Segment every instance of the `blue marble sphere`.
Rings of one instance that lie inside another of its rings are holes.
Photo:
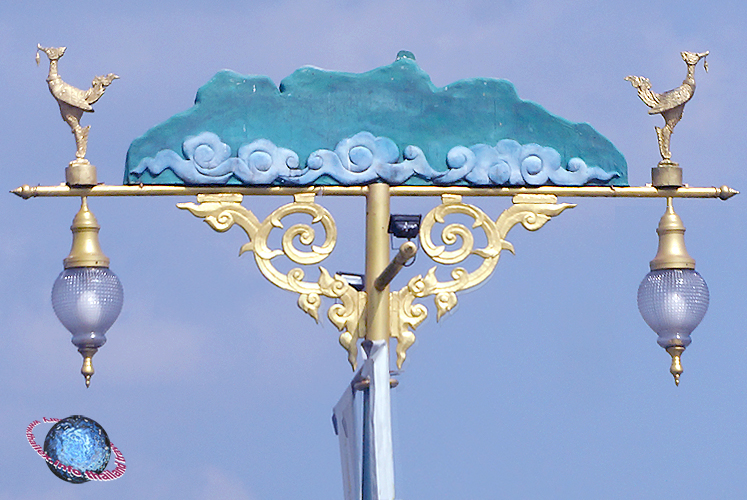
[[[91,419],[80,415],[74,415],[58,421],[47,433],[44,443],[44,451],[54,462],[59,461],[62,465],[71,467],[79,471],[80,475],[74,474],[70,471],[57,467],[51,463],[47,462],[48,467],[57,477],[72,483],[83,483],[90,480],[84,475],[86,471],[100,473],[104,471],[109,461],[111,452],[111,445],[107,433],[98,423]]]

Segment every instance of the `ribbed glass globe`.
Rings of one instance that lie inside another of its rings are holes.
[[[55,313],[60,321],[73,335],[72,342],[79,348],[100,348],[106,341],[105,333],[117,319],[123,304],[123,288],[117,276],[106,267],[78,267],[66,269],[59,275],[52,288],[52,303]]]
[[[697,271],[689,269],[663,269],[649,272],[640,285],[638,291],[638,308],[645,321],[659,336],[658,342],[661,347],[686,347],[691,343],[690,334],[703,319],[709,304],[709,292],[705,281]]]

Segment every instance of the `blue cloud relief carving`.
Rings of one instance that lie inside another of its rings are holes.
[[[216,133],[204,132],[184,140],[182,149],[184,158],[172,150],[160,150],[154,158],[148,157],[143,159],[131,173],[140,176],[146,171],[155,176],[168,169],[187,184],[225,184],[234,176],[243,183],[263,185],[272,183],[279,179],[290,179],[302,173],[296,153],[290,150],[278,147],[268,140],[260,139],[241,146],[236,157],[231,157],[231,148],[220,140]]]
[[[457,146],[448,151],[446,162],[449,169],[445,174],[433,180],[435,184],[448,185],[465,179],[471,185],[481,186],[500,185],[520,185],[541,186],[550,182],[563,186],[580,186],[592,181],[606,181],[620,175],[616,172],[607,172],[597,167],[589,167],[581,158],[572,158],[565,169],[561,164],[561,155],[554,149],[534,144],[522,145],[511,139],[500,140],[494,147],[480,143],[471,147]]]
[[[310,155],[306,164],[309,169],[302,175],[289,181],[295,184],[302,185],[311,184],[324,174],[345,185],[366,184],[378,180],[382,180],[390,184],[401,184],[416,175],[424,179],[432,179],[442,174],[430,167],[421,150],[414,146],[408,146],[405,151],[404,161],[400,161],[400,152],[393,140],[383,137],[376,137],[368,132],[362,132],[340,141],[334,151],[323,149],[317,150]]]
[[[183,157],[171,150],[160,150],[154,158],[146,157],[131,172],[138,177],[146,171],[155,176],[168,169],[187,184],[226,184],[233,178],[246,185],[267,185],[277,183],[289,185],[311,185],[324,175],[343,185],[362,185],[377,181],[383,181],[393,185],[401,184],[415,177],[441,185],[466,183],[473,186],[544,185],[549,182],[563,186],[578,186],[593,181],[607,181],[619,174],[615,172],[607,172],[597,167],[589,167],[581,158],[572,158],[566,167],[561,166],[561,156],[555,149],[534,144],[522,145],[511,139],[500,140],[495,146],[479,144],[470,147],[456,146],[449,150],[446,157],[447,171],[437,171],[429,165],[422,150],[416,146],[408,145],[402,155],[394,142],[386,137],[376,137],[368,132],[361,132],[339,142],[334,150],[320,149],[310,154],[303,169],[299,164],[298,154],[290,150],[278,146],[263,138],[241,146],[236,157],[231,157],[231,148],[214,133],[204,132],[185,140],[182,146]]]

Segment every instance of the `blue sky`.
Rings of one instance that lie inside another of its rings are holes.
[[[352,374],[332,324],[317,325],[295,306],[296,297],[276,289],[261,277],[250,255],[236,256],[244,240],[237,230],[220,235],[174,205],[190,199],[92,199],[90,204],[101,225],[101,243],[125,289],[125,307],[94,360],[96,374],[88,391],[80,374],[80,357],[51,309],[49,293],[70,246],[69,225],[79,205],[76,199],[21,200],[9,194],[0,198],[2,212],[0,338],[0,465],[0,500],[61,499],[269,499],[342,497],[338,448],[330,421],[331,409]],[[433,318],[421,327],[393,397],[398,500],[445,498],[701,499],[745,497],[747,441],[742,426],[747,413],[743,289],[745,244],[743,195],[729,200],[679,200],[674,205],[687,227],[687,245],[711,291],[711,307],[683,357],[684,373],[678,389],[668,372],[669,357],[636,311],[636,289],[656,251],[656,225],[664,210],[664,200],[561,200],[579,203],[533,234],[518,228],[508,235],[518,254],[504,255],[493,278],[476,292],[461,295],[459,309],[438,325]],[[650,169],[659,159],[653,128],[662,118],[649,115],[624,76],[646,75],[658,92],[679,86],[686,70],[678,52],[710,50],[708,74],[696,69],[698,88],[672,138],[672,151],[690,185],[746,187],[742,155],[746,111],[744,53],[747,10],[743,3],[542,1],[383,2],[79,2],[16,2],[0,7],[0,59],[2,180],[7,192],[23,184],[59,185],[74,151],[73,139],[45,85],[46,67],[33,64],[35,44],[69,47],[59,69],[63,79],[82,88],[97,74],[114,72],[120,75],[84,122],[92,126],[87,157],[98,167],[99,181],[120,184],[128,144],[151,127],[191,106],[196,90],[221,68],[270,76],[276,83],[302,65],[359,73],[390,63],[401,49],[410,50],[438,87],[468,77],[507,78],[520,95],[571,121],[588,122],[617,146],[627,159],[631,186],[650,182]],[[100,422],[128,460],[128,474],[113,483],[69,485],[54,477],[25,441],[24,430],[31,420],[81,413]],[[323,198],[339,225],[340,242],[329,269],[363,270],[363,200]],[[427,212],[438,200],[395,199],[393,212]],[[289,199],[264,198],[243,203],[262,217]],[[509,201],[495,198],[475,202],[495,218]],[[424,257],[412,272],[425,270]]]

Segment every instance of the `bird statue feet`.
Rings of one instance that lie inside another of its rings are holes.
[[[679,163],[675,162],[670,159],[664,159],[659,162],[658,162],[657,166],[662,168],[667,167],[678,167]]]
[[[658,165],[662,167],[665,166],[678,166],[678,163],[671,161],[671,152],[669,148],[671,133],[667,128],[655,127],[661,156],[662,158]]]
[[[87,143],[90,130],[90,125],[84,127],[78,127],[73,130],[74,135],[76,140],[76,159],[84,159],[86,154],[87,148]]]

